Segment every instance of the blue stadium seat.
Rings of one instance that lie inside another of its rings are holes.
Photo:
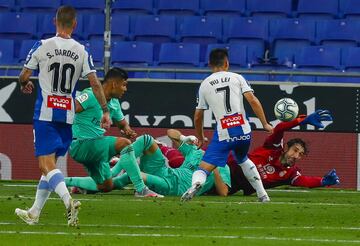
[[[298,0],[297,13],[299,18],[310,18],[314,20],[329,19],[336,18],[338,15],[338,0],[310,0],[312,1],[306,0]]]
[[[228,16],[239,16],[244,14],[245,12],[245,0],[200,0],[200,5],[204,15],[209,15]]]
[[[87,47],[90,54],[91,55],[95,66],[103,66],[104,60],[104,42],[103,40],[99,40],[93,39],[95,40],[91,40],[87,43],[84,45]]]
[[[181,18],[179,26],[178,34],[181,42],[187,42],[204,44],[215,43],[220,42],[222,37],[222,20],[220,17],[212,16],[206,17],[208,16],[189,16]]]
[[[21,43],[20,49],[17,61],[18,63],[23,64],[25,61],[29,52],[33,46],[37,41],[38,40],[23,40]]]
[[[93,0],[62,0],[62,4],[64,5],[68,5],[72,6],[80,13],[86,13],[90,14],[95,13],[103,13],[105,8],[105,1]]]
[[[360,72],[360,58],[359,60],[360,54],[360,47],[350,47],[348,48],[343,48],[342,51],[341,61],[343,70],[345,72]],[[358,77],[337,77],[335,81],[336,82],[356,83],[360,83],[360,78]]]
[[[247,9],[249,13],[250,16],[261,16],[269,18],[276,17],[291,17],[292,15],[292,0],[278,0],[274,1],[262,0],[247,0]]]
[[[360,41],[360,36],[359,32],[353,30],[360,30],[360,24],[358,20],[324,20],[317,22],[317,38],[318,44],[323,45],[334,45],[338,47],[342,47],[357,46],[357,42]]]
[[[113,13],[115,14],[112,14],[111,25],[111,40],[118,41],[124,40],[128,38],[130,29],[130,20],[129,16],[120,14]]]
[[[6,13],[0,13],[0,23],[2,23],[0,26],[0,37],[2,38],[19,40],[24,39],[28,39],[37,38],[36,35],[37,30],[36,29],[37,22],[37,18],[36,14],[30,13],[18,13],[8,12]]]
[[[176,28],[176,16],[163,16],[143,15],[133,16],[131,20],[131,25],[130,32],[133,36],[133,39],[139,41],[147,41],[157,43],[167,42],[171,42],[175,40]]]
[[[241,67],[243,68],[248,66],[247,63],[247,46],[240,44],[236,43],[232,43],[230,44],[229,45],[229,60],[231,68],[237,67],[237,68]]]
[[[184,43],[164,43],[161,45],[158,64],[160,66],[166,66],[171,65],[169,66],[191,67],[196,67],[200,65],[200,44]]]
[[[153,44],[148,42],[134,42],[121,41],[117,42],[114,42],[111,53],[112,55],[112,62],[111,62],[113,66],[119,65],[123,66],[124,65],[129,66],[133,65],[140,66],[148,66],[153,64]]]
[[[0,12],[9,12],[14,8],[15,4],[15,0],[0,0]]]
[[[87,23],[83,26],[83,36],[85,40],[98,39],[103,39],[104,35],[105,25],[105,15],[103,14],[95,14],[87,15],[87,14],[83,16],[83,23]]]
[[[239,17],[235,18],[224,19],[223,32],[224,43],[239,42],[246,44],[250,41],[252,43],[256,42],[257,43],[264,48],[265,43],[268,39],[268,20],[261,18],[256,18]]]
[[[154,13],[154,9],[153,0],[116,0],[112,5],[112,12],[118,12],[126,14],[152,14]]]
[[[158,56],[160,48],[160,44],[162,43],[175,41],[176,37],[176,16],[170,16],[162,15],[158,16],[148,15],[139,15],[131,18],[130,32],[133,40],[139,41],[152,42],[154,45],[154,59],[158,60]]]
[[[305,19],[277,19],[270,21],[270,57],[277,59],[277,64],[281,66],[292,67],[294,60],[294,55],[302,48],[310,45],[315,42],[316,21]]]
[[[172,1],[166,0],[158,0],[157,7],[157,13],[161,15],[195,15],[199,13],[199,0],[185,0],[187,1],[181,0],[170,0]]]
[[[343,18],[351,19],[355,19],[359,20],[360,18],[360,1],[356,0],[340,0],[339,3],[340,13],[341,13]]]
[[[38,24],[38,30],[37,35],[40,39],[44,39],[49,38],[55,36],[56,32],[56,28],[54,23],[53,20],[55,17],[55,13],[51,13],[53,14],[38,14],[37,22]],[[73,31],[72,37],[77,40],[81,40],[83,37],[82,38],[83,30],[83,18],[82,14],[77,14],[77,25],[74,32]]]
[[[19,3],[19,10],[22,12],[53,12],[55,13],[58,7],[61,5],[60,0],[53,0],[49,1],[39,0],[20,0]]]
[[[0,39],[0,64],[3,65],[10,65],[14,63],[14,41],[12,40]]]
[[[307,69],[328,70],[335,70],[340,69],[340,63],[341,55],[340,48],[329,46],[309,46],[301,49],[300,54],[296,55],[295,58],[297,68],[302,69]]]

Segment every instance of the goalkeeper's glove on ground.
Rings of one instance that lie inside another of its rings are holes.
[[[339,178],[336,173],[336,170],[334,169],[333,168],[330,172],[323,177],[321,182],[322,186],[325,186],[336,185],[340,184],[340,182]]]

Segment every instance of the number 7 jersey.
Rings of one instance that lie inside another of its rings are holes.
[[[95,72],[91,57],[85,49],[85,47],[73,39],[66,39],[58,36],[44,40],[38,41],[31,49],[27,57],[24,67],[33,70],[39,69],[39,84],[35,106],[33,119],[37,120],[57,122],[62,122],[72,124],[74,119],[75,105],[74,101],[76,84],[80,78],[85,76],[92,72]]]
[[[227,140],[250,133],[251,129],[248,120],[247,120],[243,102],[243,93],[253,90],[247,82],[241,75],[230,72],[222,71],[214,73],[205,79],[201,84],[199,89],[197,109],[203,109],[205,110],[210,108],[213,112],[217,123],[216,130],[218,134],[218,140],[220,141]]]

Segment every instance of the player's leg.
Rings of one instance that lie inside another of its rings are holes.
[[[32,206],[29,210],[25,210],[17,208],[16,207],[15,213],[25,222],[30,225],[37,224],[42,210],[47,200],[51,193],[46,177],[42,175],[38,184],[36,193],[35,200]]]
[[[207,178],[214,169],[218,166],[225,166],[228,153],[228,147],[226,143],[225,144],[217,141],[213,139],[208,146],[208,147],[197,170],[193,173],[192,180],[192,186],[182,195],[181,200],[183,201],[187,201],[193,198],[196,194],[201,188],[206,181]]]
[[[170,186],[168,182],[167,182],[165,178],[154,175],[143,173],[142,172],[142,176],[146,185],[152,190],[162,195],[168,195],[170,192]]]
[[[97,185],[95,181],[90,177],[69,177],[65,178],[66,187],[78,187],[85,190],[90,191],[98,191]]]
[[[250,141],[238,141],[238,145],[237,146],[234,150],[235,158],[236,159],[238,164],[241,168],[245,176],[253,188],[256,190],[257,196],[260,202],[266,202],[270,201],[270,199],[265,189],[264,188],[262,183],[261,178],[255,165],[247,156],[247,153],[250,145]]]

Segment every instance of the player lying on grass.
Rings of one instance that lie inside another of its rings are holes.
[[[159,195],[147,188],[141,177],[139,168],[137,164],[133,148],[129,139],[121,137],[108,136],[104,136],[105,130],[101,127],[100,120],[102,116],[101,108],[99,104],[96,100],[92,88],[87,88],[75,99],[76,109],[76,115],[72,129],[73,133],[73,140],[70,146],[69,152],[71,157],[85,167],[90,176],[96,184],[97,188],[103,192],[107,192],[113,189],[112,175],[108,163],[113,156],[121,153],[122,159],[122,166],[126,171],[135,187],[136,191],[135,195],[140,197],[149,196],[155,197]],[[104,92],[107,102],[107,106],[110,112],[110,116],[116,126],[129,138],[137,136],[136,134],[129,126],[123,115],[118,99],[122,97],[127,90],[127,83],[128,76],[125,70],[118,68],[112,68],[106,73],[103,85]]]
[[[199,149],[190,142],[196,138],[192,136],[185,137],[177,130],[169,129],[168,136],[172,139],[174,143],[185,157],[180,168],[171,168],[166,165],[166,160],[157,143],[150,135],[144,135],[139,137],[132,145],[134,149],[136,157],[140,157],[140,167],[143,179],[146,185],[155,191],[163,195],[181,196],[191,185],[192,174],[199,164],[203,155],[203,150]],[[216,169],[199,192],[199,195],[204,193],[214,188],[217,195],[226,196],[230,186],[230,171],[228,166]],[[114,177],[123,169],[122,162],[122,156],[120,156],[120,160],[112,169],[114,188],[121,189],[131,182],[127,173]],[[95,183],[88,177],[74,177],[65,179],[67,186],[73,186],[90,191],[97,191]]]
[[[275,128],[273,134],[267,137],[263,145],[249,153],[249,157],[255,164],[260,174],[263,184],[266,189],[283,185],[287,185],[312,188],[334,185],[341,183],[334,169],[323,177],[309,176],[302,176],[300,170],[294,163],[301,159],[307,152],[307,147],[305,142],[298,138],[289,140],[285,147],[282,146],[284,132],[301,124],[310,124],[320,128],[324,127],[321,121],[332,121],[331,114],[326,110],[319,110],[306,117],[303,115],[292,121],[279,123]],[[254,193],[255,191],[245,177],[243,171],[238,166],[230,154],[227,162],[231,171],[231,188],[228,193],[233,194],[240,190],[243,190],[244,195],[249,195]],[[169,165],[173,167],[178,167],[181,159],[181,154],[174,149],[167,147],[163,151],[171,154],[171,158],[169,158]]]

